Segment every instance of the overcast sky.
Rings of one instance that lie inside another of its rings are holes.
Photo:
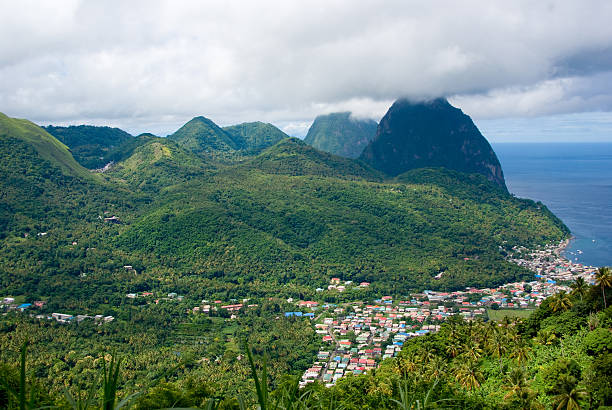
[[[259,120],[273,123],[293,135],[303,135],[316,114],[344,110],[379,120],[394,99],[404,96],[414,98],[448,96],[450,101],[472,117],[490,141],[612,140],[612,1],[368,1],[364,0],[254,1],[77,1],[0,1],[0,110],[10,116],[28,118],[40,124],[101,124],[119,126],[133,133],[149,131],[166,136],[195,115],[203,115],[222,125]]]

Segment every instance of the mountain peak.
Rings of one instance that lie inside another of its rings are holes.
[[[229,151],[239,149],[238,145],[234,139],[226,132],[211,120],[203,116],[197,116],[189,121],[173,134],[168,136],[168,138],[175,141],[181,146],[194,152],[199,153],[213,150],[216,151]]]
[[[222,128],[237,142],[241,149],[251,153],[257,153],[268,147],[272,146],[282,140],[289,136],[272,124],[258,121],[254,122],[247,122]]]
[[[430,100],[417,102],[406,99],[399,99],[392,105],[379,124],[376,136],[363,152],[360,158],[374,167],[390,175],[395,176],[409,170],[419,168],[442,167],[462,172],[482,174],[490,181],[504,188],[505,184],[501,165],[489,143],[482,135],[469,116],[450,104],[444,97]]]
[[[307,143],[320,150],[344,157],[354,159],[358,157],[370,141],[375,137],[377,125],[376,121],[365,119],[359,119],[352,117],[351,112],[338,112],[324,115],[320,115],[316,117],[304,140]]]

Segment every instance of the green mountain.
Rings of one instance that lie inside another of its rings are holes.
[[[331,275],[372,282],[384,292],[401,292],[424,287],[451,289],[470,285],[483,286],[526,277],[526,270],[506,262],[498,246],[524,245],[530,246],[559,240],[568,234],[566,227],[540,204],[515,198],[479,174],[466,174],[445,169],[417,169],[390,179],[365,163],[322,152],[295,138],[286,138],[255,156],[220,162],[190,150],[178,140],[144,135],[127,140],[134,144],[103,176],[104,185],[90,183],[91,175],[74,161],[66,147],[40,128],[27,121],[3,118],[5,143],[4,192],[11,192],[3,210],[4,220],[27,214],[37,222],[60,210],[64,200],[71,205],[63,211],[63,220],[44,225],[80,231],[109,254],[119,253],[146,272],[172,271],[169,275],[197,274],[196,282],[212,279],[216,283],[249,279],[255,270],[270,284],[290,282],[304,286],[323,285]],[[117,227],[102,225],[114,235],[102,235],[94,219],[103,213],[117,213],[123,224]],[[193,120],[205,128],[219,133],[219,129],[203,120]],[[23,199],[38,198],[26,212]],[[447,272],[441,280],[433,279],[441,271]],[[225,279],[213,279],[222,271]],[[199,137],[191,141],[208,141]]]
[[[271,146],[289,136],[283,132],[272,124],[259,122],[251,122],[225,127],[223,128],[237,143],[241,149],[251,153],[256,153],[260,152],[264,149]]]
[[[59,168],[65,175],[76,176],[86,178],[91,178],[89,172],[76,162],[72,156],[67,146],[56,139],[42,128],[27,120],[10,118],[4,114],[0,113],[0,137],[4,142],[11,141],[17,143],[16,139],[21,143],[31,146],[41,158],[47,161],[53,166]]]
[[[210,165],[206,164],[198,155],[181,147],[175,142],[166,138],[155,137],[150,134],[144,134],[134,139],[139,141],[125,158],[113,165],[104,175],[129,185],[131,189],[139,191],[157,192],[161,189],[187,181],[202,174],[211,169]]]
[[[505,184],[501,166],[493,150],[469,117],[443,99],[415,103],[408,100],[403,99],[395,102],[380,122],[375,139],[368,145],[359,158],[392,177],[412,169],[432,167],[442,167],[466,173],[478,173],[505,189]]]
[[[431,287],[449,289],[471,286],[487,286],[528,277],[527,271],[505,261],[499,250],[499,245],[540,244],[565,237],[567,230],[561,222],[533,201],[518,199],[489,183],[484,177],[476,180],[464,174],[432,169],[425,174],[405,175],[394,181],[382,181],[379,173],[357,162],[318,151],[295,139],[286,139],[254,158],[175,187],[160,206],[153,208],[120,234],[116,246],[144,260],[154,255],[156,260],[166,260],[179,272],[194,274],[211,279],[223,271],[223,280],[249,283],[256,278],[273,283],[294,282],[304,286],[322,286],[333,275],[349,280],[373,282],[386,292],[404,292],[412,288]],[[484,193],[472,194],[475,181]],[[442,279],[434,279],[441,271],[446,272]]]
[[[126,150],[125,144],[129,144],[133,138],[129,133],[117,128],[83,125],[66,127],[49,125],[44,127],[46,131],[68,146],[74,157],[80,164],[87,168],[92,169],[101,168],[113,159],[108,158]]]
[[[182,147],[199,154],[215,151],[225,152],[240,149],[240,141],[235,139],[229,133],[225,131],[208,118],[200,116],[194,118],[188,122],[173,134],[168,136],[169,139],[175,141]]]
[[[238,168],[257,169],[272,174],[295,175],[311,175],[342,178],[361,178],[380,181],[384,177],[380,172],[362,163],[323,152],[316,149],[297,138],[286,138],[256,157],[249,160]]]
[[[304,140],[308,144],[320,150],[348,158],[358,158],[363,150],[376,135],[377,127],[377,123],[372,120],[365,120],[353,118],[349,112],[343,112],[317,116],[310,128],[307,135]]]
[[[85,208],[80,201],[89,192],[101,189],[99,178],[93,175],[75,161],[67,147],[40,127],[26,120],[10,118],[0,112],[0,154],[3,159],[0,164],[0,231],[0,238],[7,238],[10,242],[16,238],[45,231],[52,226],[57,226],[82,217]]]

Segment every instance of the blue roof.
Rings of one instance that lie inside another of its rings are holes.
[[[24,303],[20,305],[19,304],[18,308],[27,308],[31,306],[31,304],[29,303]]]
[[[305,313],[304,316],[309,317],[314,317],[314,313]]]
[[[398,342],[400,341],[392,343],[395,345],[402,346],[403,346],[403,342]]]

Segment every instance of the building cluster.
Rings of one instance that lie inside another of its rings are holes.
[[[558,282],[572,282],[578,277],[584,278],[587,283],[594,284],[594,274],[598,268],[584,265],[572,261],[562,256],[562,253],[568,243],[566,240],[556,245],[549,245],[541,249],[531,250],[521,247],[516,246],[512,248],[513,253],[509,257],[510,261],[520,266],[526,267],[535,273],[538,280],[554,284]]]
[[[547,298],[561,291],[570,291],[569,284],[580,276],[593,285],[596,268],[575,263],[562,256],[562,252],[567,245],[566,241],[533,251],[516,246],[507,260],[534,271],[534,280],[510,283],[494,288],[467,288],[461,291],[445,292],[426,290],[420,293],[411,294],[407,300],[395,302],[391,296],[384,296],[368,306],[359,302],[338,306],[331,304],[321,306],[324,311],[314,323],[316,332],[320,334],[325,347],[319,351],[316,362],[303,374],[300,384],[304,385],[319,380],[330,386],[346,374],[360,374],[376,368],[381,360],[396,356],[406,340],[439,330],[440,324],[453,315],[459,315],[468,320],[486,316],[486,308],[533,308],[538,306]],[[339,278],[332,278],[328,290],[344,291],[346,286],[355,286],[349,281],[342,282]],[[299,302],[297,306],[319,309],[317,302]],[[370,283],[361,283],[359,287],[368,287]],[[291,312],[288,316],[293,316],[297,312]],[[299,316],[308,316],[300,312]]]
[[[0,300],[0,309],[4,310],[6,313],[12,311],[25,313],[28,312],[33,317],[39,319],[54,320],[59,323],[70,323],[75,322],[79,323],[86,319],[90,319],[99,324],[111,322],[114,320],[114,316],[94,315],[96,316],[84,315],[76,315],[59,313],[45,314],[35,314],[34,309],[41,309],[46,305],[46,301],[35,301],[31,303],[16,303],[14,297],[5,297]]]
[[[460,309],[456,312],[442,305],[432,306],[428,304],[414,306],[407,302],[394,303],[391,297],[387,296],[368,306],[358,302],[341,306],[330,304],[322,306],[324,311],[315,322],[315,332],[321,336],[324,346],[318,353],[316,362],[304,373],[300,382],[302,386],[319,379],[330,387],[340,378],[349,374],[361,374],[376,368],[381,360],[396,356],[407,339],[438,331],[440,327],[440,323],[453,314],[460,314],[469,319],[485,315],[485,308]]]

